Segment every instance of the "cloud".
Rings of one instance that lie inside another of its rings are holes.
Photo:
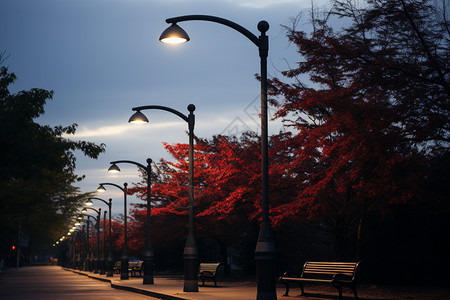
[[[285,5],[287,4],[298,5],[305,8],[311,6],[311,0],[216,0],[215,3],[221,2],[252,9],[264,9],[273,6]],[[203,3],[210,3],[209,1],[201,0],[194,1],[192,0],[166,0],[162,2],[165,4],[184,3],[188,3],[192,4],[192,2]],[[317,0],[314,2],[324,2],[328,0]]]
[[[130,131],[134,131],[135,132],[140,129],[145,128],[145,126],[137,126],[130,124],[121,124],[119,125],[107,126],[103,126],[96,128],[88,127],[86,126],[80,129],[73,135],[68,135],[64,137],[69,138],[89,138],[98,137],[113,136],[122,135]],[[179,126],[185,122],[168,122],[158,123],[152,124],[152,128],[160,128],[164,127],[165,128]]]
[[[294,4],[299,5],[303,7],[307,7],[310,6],[310,0],[224,0],[227,2],[235,4],[242,7],[259,9],[268,8],[268,7],[277,5]]]

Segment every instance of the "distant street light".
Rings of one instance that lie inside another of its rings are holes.
[[[81,211],[87,213],[87,209],[90,209],[94,211],[98,214],[97,218],[87,215],[89,220],[89,217],[91,217],[95,219],[97,223],[97,238],[96,253],[94,261],[93,269],[93,273],[96,274],[100,273],[99,272],[99,242],[100,238],[99,234],[100,230],[101,212],[101,208],[100,208],[97,210],[93,208],[89,207],[86,207]]]
[[[89,198],[85,204],[85,205],[89,206],[93,205],[92,199],[93,200],[98,200],[104,202],[107,206],[108,204],[109,214],[109,222],[108,226],[109,236],[109,251],[106,266],[106,277],[112,277],[113,275],[113,264],[112,243],[112,237],[111,232],[112,220],[111,216],[112,212],[112,199],[110,198],[108,203],[107,201],[100,198],[94,197],[90,197],[92,198]]]
[[[123,163],[133,164],[141,168],[146,171],[147,175],[147,231],[146,248],[143,255],[143,265],[144,271],[143,280],[143,284],[154,284],[153,270],[154,254],[151,244],[151,204],[150,200],[151,194],[151,165],[152,161],[149,157],[146,162],[147,162],[147,167],[137,162],[128,160],[121,160],[110,162],[111,165],[108,171],[114,173],[120,172],[120,168],[116,164]]]
[[[151,105],[138,107],[134,107],[132,110],[137,112],[130,117],[129,122],[132,123],[148,123],[148,119],[140,110],[149,110],[153,109],[158,110],[164,110],[172,113],[178,116],[188,123],[189,135],[189,213],[188,234],[183,254],[184,264],[184,292],[198,292],[198,280],[197,276],[198,268],[198,251],[194,235],[194,192],[193,185],[194,167],[193,169],[194,161],[193,157],[194,149],[193,151],[194,133],[195,117],[193,113],[195,110],[195,105],[189,104],[187,108],[189,112],[188,116],[174,109],[168,107],[156,105]]]
[[[243,27],[229,20],[213,16],[205,15],[187,15],[166,19],[166,22],[172,24],[160,35],[160,41],[167,43],[180,43],[189,41],[189,37],[185,31],[177,25],[177,22],[190,21],[194,20],[214,22],[227,26],[239,32],[245,36],[254,44],[258,47],[260,59],[261,83],[261,155],[262,177],[262,222],[256,247],[255,256],[257,271],[257,300],[272,300],[277,298],[276,293],[276,250],[274,237],[270,226],[268,192],[268,124],[267,101],[267,61],[269,46],[268,36],[266,34],[269,28],[268,22],[264,21],[259,21],[257,28],[262,34],[258,37]]]
[[[121,261],[121,275],[120,279],[123,280],[128,280],[129,278],[128,269],[129,261],[127,241],[127,183],[123,183],[124,187],[123,188],[116,184],[112,183],[100,183],[99,187],[97,189],[98,192],[105,192],[106,190],[104,186],[106,185],[110,185],[115,187],[118,188],[123,191],[124,197],[124,240],[122,248]]]
[[[101,259],[100,270],[99,274],[101,275],[105,275],[106,273],[106,269],[105,252],[106,234],[106,217],[107,211],[104,211],[103,222],[103,238],[101,255]]]

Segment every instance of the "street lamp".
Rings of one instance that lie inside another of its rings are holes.
[[[194,170],[193,166],[194,162],[193,155],[194,129],[195,121],[195,117],[193,113],[195,110],[195,105],[189,104],[187,108],[189,112],[188,116],[174,109],[165,106],[151,105],[138,107],[134,107],[132,110],[137,112],[130,117],[129,122],[132,123],[147,123],[149,119],[140,111],[149,109],[164,110],[172,113],[178,116],[188,123],[189,135],[189,213],[188,234],[183,254],[184,264],[184,292],[198,292],[198,280],[197,276],[198,268],[198,251],[194,235],[194,195],[193,182]]]
[[[84,258],[83,265],[83,271],[89,271],[90,269],[90,258],[89,231],[90,224],[89,219],[88,220],[86,223],[86,234],[85,251],[85,255],[82,257]],[[83,213],[87,213],[87,209],[83,207],[82,212]]]
[[[69,244],[69,256],[70,260],[69,263],[69,267],[73,269],[76,269],[77,259],[77,253],[78,255],[77,248],[77,234],[79,231],[80,230],[71,228],[67,234],[71,238]],[[72,234],[73,232],[73,236]]]
[[[122,163],[126,163],[133,164],[145,170],[147,174],[147,235],[146,248],[143,255],[143,265],[144,271],[143,280],[143,284],[154,284],[153,271],[154,253],[151,244],[151,205],[150,201],[151,189],[151,165],[152,161],[149,157],[146,161],[147,163],[147,167],[137,162],[132,161],[128,160],[121,160],[110,162],[111,166],[109,167],[108,171],[114,173],[120,172],[120,168],[116,164]]]
[[[101,255],[101,259],[100,270],[99,274],[101,275],[105,275],[106,271],[105,252],[106,232],[106,217],[107,211],[104,211],[103,220],[103,238]]]
[[[110,185],[115,187],[118,188],[123,191],[124,197],[124,240],[122,249],[121,260],[121,275],[120,279],[123,280],[127,280],[129,279],[128,268],[128,264],[129,256],[128,258],[127,236],[127,183],[123,183],[124,187],[123,188],[120,186],[116,184],[112,183],[100,183],[99,187],[97,189],[98,192],[105,192],[106,190],[104,186],[105,185]]]
[[[106,266],[106,277],[112,277],[113,275],[113,264],[112,259],[113,261],[112,248],[112,239],[111,230],[112,222],[111,224],[112,218],[111,220],[112,205],[112,201],[111,197],[108,202],[100,198],[95,197],[91,197],[86,201],[85,205],[89,206],[93,205],[92,199],[93,200],[98,200],[104,202],[107,206],[108,204],[109,214],[109,224],[108,228],[109,234],[109,251]]]
[[[91,255],[92,254],[90,248],[90,217],[91,216],[87,215],[88,219],[86,223],[86,252],[86,257],[84,261],[84,265],[83,270],[86,271],[90,271],[92,270],[91,267],[92,266]],[[82,213],[87,213],[87,208],[83,208],[82,211]]]
[[[99,272],[99,241],[100,237],[99,234],[100,230],[101,212],[101,208],[97,209],[99,210],[90,207],[86,207],[81,211],[87,213],[87,209],[90,209],[94,211],[98,214],[98,218],[92,217],[96,220],[97,224],[97,236],[96,255],[94,261],[93,272],[94,274],[98,274]],[[90,215],[86,215],[88,216],[88,223],[89,221]]]
[[[261,79],[261,154],[262,176],[262,222],[256,247],[255,256],[257,271],[257,300],[276,299],[276,249],[273,234],[270,225],[268,195],[268,129],[267,98],[267,61],[269,45],[268,38],[266,33],[269,28],[268,22],[264,21],[259,21],[257,28],[262,34],[258,37],[243,27],[229,20],[213,16],[205,15],[187,15],[166,19],[167,23],[173,24],[163,32],[160,37],[160,42],[179,43],[189,41],[189,37],[186,32],[177,25],[178,22],[195,20],[212,22],[221,24],[229,27],[239,32],[245,36],[254,44],[258,47],[260,59]]]

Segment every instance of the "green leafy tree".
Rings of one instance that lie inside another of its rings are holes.
[[[100,153],[105,152],[105,146],[83,141],[72,141],[65,136],[75,134],[77,123],[66,127],[60,126],[53,127],[37,124],[34,120],[44,113],[44,107],[47,100],[52,98],[54,92],[36,88],[11,94],[8,88],[17,79],[13,73],[9,73],[6,67],[0,67],[0,139],[1,143],[0,152],[0,216],[1,244],[7,247],[16,240],[17,228],[20,219],[22,224],[22,231],[30,235],[30,241],[48,242],[58,237],[65,228],[64,226],[73,215],[86,195],[81,194],[72,184],[83,179],[75,174],[76,159],[73,151],[79,150],[87,156],[96,159]]]

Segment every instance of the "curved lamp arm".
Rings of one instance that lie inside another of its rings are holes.
[[[250,40],[257,46],[259,47],[259,41],[257,37],[252,33],[248,30],[240,25],[226,19],[218,17],[206,15],[186,15],[184,16],[175,17],[166,19],[166,23],[175,23],[185,21],[199,20],[202,21],[209,21],[222,24],[236,30],[245,36]]]
[[[262,58],[267,58],[268,54],[269,46],[268,38],[266,34],[270,26],[268,22],[263,20],[258,23],[257,27],[261,34],[259,37],[257,37],[247,29],[238,24],[226,19],[214,16],[206,15],[187,15],[171,18],[166,19],[166,22],[169,23],[176,24],[177,22],[198,20],[201,21],[208,21],[221,24],[231,28],[239,32],[245,36],[254,44],[258,47],[260,56]]]
[[[168,107],[156,105],[146,105],[148,106],[144,106],[136,107],[132,108],[133,111],[137,111],[151,109],[163,110],[168,111],[178,116],[188,123],[189,123],[189,117],[180,112],[174,109]],[[195,111],[195,106],[194,109]]]
[[[98,191],[100,187],[103,187],[103,189],[105,188],[102,186],[106,185],[109,185],[114,186],[118,188],[124,192],[125,192],[125,189],[118,185],[113,183],[100,183],[100,185],[98,189],[96,190]],[[126,182],[124,185],[126,186]]]
[[[108,205],[109,209],[111,209],[111,200],[109,203],[105,200],[100,198],[94,197],[90,197],[89,200],[98,200],[103,202]]]

